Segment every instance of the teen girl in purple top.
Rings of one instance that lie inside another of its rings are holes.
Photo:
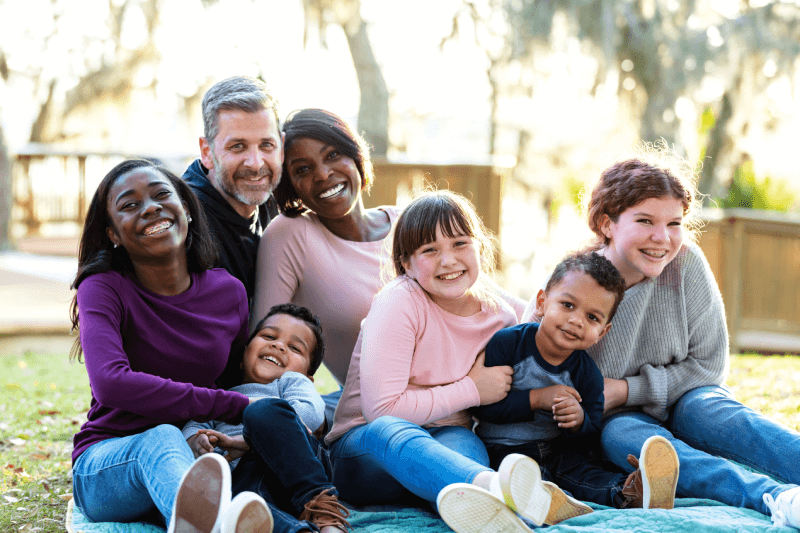
[[[167,525],[170,521],[182,478],[195,459],[179,428],[188,420],[239,420],[250,401],[245,395],[220,389],[214,384],[230,361],[236,366],[247,337],[248,306],[243,284],[221,269],[210,269],[215,260],[214,246],[198,200],[182,179],[147,161],[124,161],[109,172],[102,181],[90,204],[81,240],[78,271],[73,286],[78,291],[71,308],[73,326],[80,327],[80,337],[70,357],[84,357],[93,395],[87,421],[74,437],[73,468],[73,492],[77,506],[93,521],[127,522],[162,516]],[[225,509],[224,491],[215,496]],[[218,508],[210,518],[212,524],[217,521]]]

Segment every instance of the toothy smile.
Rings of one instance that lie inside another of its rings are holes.
[[[666,251],[656,251],[644,250],[640,250],[643,254],[656,259],[660,259],[664,257],[667,253]]]
[[[162,233],[167,230],[173,226],[173,221],[165,220],[158,223],[152,225],[146,228],[143,233],[147,236],[151,236]]]
[[[340,184],[332,188],[325,191],[317,197],[321,199],[325,199],[334,195],[343,190],[345,186],[344,183],[340,183]]]
[[[457,271],[459,272],[455,272],[438,276],[437,277],[442,280],[447,281],[456,279],[464,274],[464,271]]]
[[[284,366],[281,362],[274,357],[272,356],[261,356],[259,357],[261,360],[265,360],[270,362],[280,367]]]

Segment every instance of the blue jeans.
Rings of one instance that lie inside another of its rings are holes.
[[[325,417],[327,424],[326,434],[333,426],[335,410],[339,402],[343,392],[341,387],[336,391],[321,396],[325,404]]]
[[[130,522],[144,520],[157,520],[168,525],[172,512],[179,483],[184,473],[194,461],[193,453],[178,428],[171,425],[163,424],[142,433],[125,437],[103,440],[92,445],[80,455],[73,466],[73,492],[75,503],[87,518],[96,522]]]
[[[400,418],[387,416],[379,418],[368,424],[353,428],[330,446],[333,469],[333,481],[345,501],[358,505],[393,503],[408,499],[410,493],[430,502],[435,502],[439,491],[447,485],[458,482],[471,482],[481,471],[490,471],[488,455],[483,444],[476,435],[464,427],[450,426],[426,429]]]
[[[495,469],[499,469],[500,464],[505,457],[513,453],[523,454],[536,460],[542,472],[542,479],[556,483],[559,487],[578,499],[612,507],[621,508],[625,505],[626,499],[621,493],[628,476],[612,463],[602,461],[599,440],[595,435],[579,436],[563,436],[547,441],[533,441],[518,445],[486,445],[491,459],[490,466]]]
[[[735,400],[731,391],[725,386],[706,386],[687,392],[673,407],[667,422],[663,423],[641,412],[626,412],[611,417],[603,422],[601,437],[603,450],[608,459],[627,471],[632,470],[625,459],[629,453],[638,457],[642,445],[649,436],[660,435],[670,440],[680,458],[680,473],[677,488],[678,496],[713,499],[732,506],[750,508],[765,514],[771,514],[761,499],[766,492],[775,498],[779,493],[795,487],[800,480],[800,434],[746,407]],[[725,459],[730,459],[781,479],[788,483],[780,483],[765,475],[753,473]]]
[[[251,449],[244,455],[234,470],[232,476],[232,491],[234,495],[244,491],[252,491],[262,496],[269,506],[274,520],[274,533],[295,533],[304,529],[316,531],[317,527],[297,518],[304,509],[304,505],[323,490],[332,489],[330,494],[338,494],[329,479],[320,457],[327,460],[326,451],[322,449],[319,441],[310,434],[288,402],[278,398],[264,398],[248,406],[243,413],[243,437]]]

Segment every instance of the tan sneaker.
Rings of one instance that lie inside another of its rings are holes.
[[[531,529],[501,500],[490,492],[475,485],[464,483],[455,483],[442,488],[437,497],[437,508],[441,517],[449,527],[457,533],[531,533]]]
[[[679,459],[677,453],[671,443],[665,438],[661,436],[652,436],[646,440],[642,447],[641,455],[638,462],[641,474],[642,496],[642,508],[647,509],[673,509],[679,473]]]
[[[554,525],[574,517],[594,512],[592,508],[567,494],[555,484],[547,481],[542,481],[544,487],[551,493],[552,499],[547,515],[544,521],[545,524]]]
[[[552,499],[551,492],[542,484],[540,467],[534,459],[520,454],[510,454],[502,460],[498,473],[499,486],[504,500],[510,509],[530,520],[537,525],[542,525],[548,515]]]
[[[322,531],[336,531],[336,529],[344,533],[352,528],[346,519],[350,514],[348,509],[338,501],[337,495],[329,494],[330,489],[326,489],[318,494],[304,505],[304,511],[300,514],[299,519],[313,523]]]

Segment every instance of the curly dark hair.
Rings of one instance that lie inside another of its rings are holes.
[[[168,179],[176,190],[180,198],[188,207],[188,214],[192,218],[185,244],[189,272],[201,272],[215,266],[217,261],[217,251],[206,219],[204,210],[197,197],[186,182],[156,162],[142,159],[135,159],[121,162],[108,172],[99,185],[88,207],[79,247],[77,272],[70,289],[77,290],[83,280],[93,274],[106,272],[111,270],[121,272],[133,272],[133,265],[127,252],[123,246],[115,248],[107,233],[107,228],[113,225],[107,211],[108,195],[117,179],[135,170],[146,168],[154,169]],[[79,314],[76,293],[70,306],[70,316],[73,330],[79,330]],[[70,359],[81,359],[82,350],[79,337],[71,348]]]
[[[362,191],[368,193],[374,180],[373,169],[369,153],[369,147],[362,137],[355,132],[342,118],[326,110],[310,108],[294,111],[288,116],[282,129],[285,134],[284,153],[288,152],[295,141],[304,138],[314,139],[336,148],[341,154],[353,159],[362,181]],[[286,160],[284,160],[281,179],[273,192],[274,197],[281,212],[288,217],[295,217],[308,210],[303,204],[292,185]]]
[[[324,354],[324,341],[322,335],[322,327],[319,319],[308,308],[290,303],[285,303],[272,306],[265,316],[260,320],[251,333],[248,342],[252,341],[263,327],[268,319],[274,315],[281,314],[292,316],[305,322],[315,335],[316,347],[311,353],[308,372],[308,376],[313,376],[320,366],[323,360]]]
[[[560,283],[569,272],[583,272],[592,277],[601,287],[614,294],[615,298],[614,304],[608,316],[607,322],[610,322],[624,296],[625,290],[625,282],[618,270],[608,259],[593,251],[571,254],[565,257],[555,268],[545,287],[545,293],[549,293],[551,289]]]

